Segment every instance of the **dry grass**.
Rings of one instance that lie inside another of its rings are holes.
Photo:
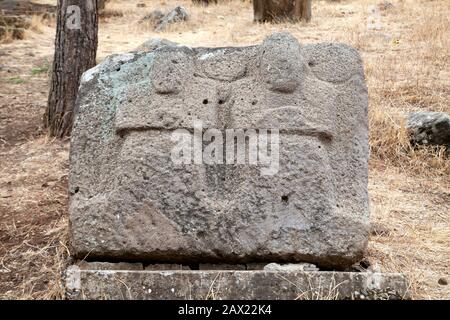
[[[1,297],[8,299],[14,298],[27,299],[54,299],[63,297],[62,287],[60,281],[62,272],[66,266],[69,253],[66,246],[67,238],[66,198],[67,178],[67,154],[68,144],[55,141],[48,141],[45,136],[36,140],[30,141],[1,155],[2,164],[0,168],[0,219],[1,223],[0,248],[0,278],[2,285]]]
[[[313,1],[313,19],[311,23],[253,24],[250,1],[228,0],[207,7],[193,6],[190,0],[112,0],[108,10],[123,14],[102,19],[99,34],[99,59],[113,53],[132,50],[151,37],[160,37],[193,46],[238,46],[258,43],[268,35],[277,31],[289,31],[303,43],[336,41],[346,43],[358,48],[363,57],[370,97],[371,160],[369,189],[371,197],[372,220],[383,232],[373,233],[366,258],[383,271],[404,272],[410,279],[413,298],[450,299],[450,286],[437,285],[440,277],[449,279],[450,245],[450,161],[444,149],[423,148],[415,149],[409,145],[403,119],[407,112],[418,110],[450,111],[450,4],[444,0],[392,0],[393,7],[380,11],[381,30],[371,30],[367,28],[370,6],[379,3],[375,0]],[[67,144],[32,135],[19,141],[10,135],[2,136],[2,126],[8,132],[17,127],[9,125],[30,116],[30,123],[35,123],[44,110],[46,93],[30,98],[30,93],[42,92],[42,78],[28,78],[23,90],[3,79],[17,75],[28,74],[33,65],[27,53],[31,47],[36,58],[48,57],[52,52],[54,30],[43,25],[41,33],[30,33],[27,40],[15,42],[2,46],[8,60],[0,55],[0,63],[12,70],[12,74],[1,70],[0,103],[0,296],[7,298],[60,298],[59,274],[67,262],[66,207]],[[137,22],[153,9],[168,10],[176,5],[184,5],[192,15],[190,21],[170,26],[164,33],[155,33],[151,27],[144,27]],[[30,106],[39,105],[35,110],[27,106],[17,109],[11,107],[24,100],[30,101]],[[49,188],[38,187],[50,178],[57,182]],[[40,115],[32,118],[27,112],[33,111]],[[146,3],[146,8],[138,8],[136,3]],[[9,116],[3,117],[5,107]],[[10,198],[1,198],[5,193]]]

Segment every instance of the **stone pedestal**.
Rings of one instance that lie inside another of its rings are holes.
[[[67,270],[66,279],[66,288],[67,298],[72,300],[95,299],[171,300],[185,299],[190,300],[267,300],[275,300],[346,299],[409,299],[408,284],[405,278],[400,274],[315,271],[291,271],[237,270],[142,270],[101,270],[104,266],[99,267],[93,263],[91,270],[87,264],[81,268],[77,266],[72,266]]]

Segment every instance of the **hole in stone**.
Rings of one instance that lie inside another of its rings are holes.
[[[204,99],[203,102],[203,104],[206,104],[204,105],[208,104],[208,99]]]
[[[203,238],[206,236],[206,235],[204,231],[198,231],[196,235],[198,236],[196,237]]]
[[[178,64],[178,61],[174,60],[172,60],[170,61],[174,64]]]
[[[257,101],[255,99],[253,102],[252,100],[252,105],[256,105],[257,103]]]
[[[220,105],[224,103],[224,101],[223,100],[219,100],[218,102]]]
[[[359,265],[364,269],[368,269],[371,265],[371,263],[367,260],[364,260],[360,261]]]
[[[284,194],[281,198],[282,202],[284,203],[288,203],[289,199],[289,196],[285,195]]]
[[[74,189],[74,193],[78,193],[80,189],[78,188],[80,187],[75,187]]]
[[[318,148],[321,149],[321,146],[319,144]]]
[[[116,69],[116,71],[120,71],[121,69],[121,67],[119,65]]]
[[[316,64],[312,61],[309,61],[308,64],[311,68],[312,67]]]

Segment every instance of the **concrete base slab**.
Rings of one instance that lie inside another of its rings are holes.
[[[176,299],[199,300],[209,299],[218,300],[265,300],[318,299],[409,299],[408,282],[402,274],[313,271],[269,271],[259,270],[255,271],[209,270],[171,270],[167,271],[157,270],[91,270],[77,266],[70,266],[66,273],[66,297],[71,300],[94,299],[178,300]]]

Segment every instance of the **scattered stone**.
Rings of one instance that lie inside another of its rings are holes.
[[[246,264],[255,261],[292,262],[307,262],[325,268],[343,269],[362,259],[366,248],[370,230],[367,187],[368,164],[367,92],[361,58],[355,49],[342,44],[319,44],[301,45],[290,34],[278,33],[267,38],[261,45],[223,48],[191,48],[179,45],[167,45],[151,52],[140,52],[109,56],[101,64],[83,74],[77,101],[77,112],[71,139],[70,173],[69,177],[71,241],[74,256],[82,260],[88,253],[90,259],[158,261],[169,263],[192,264],[202,262]],[[202,120],[203,130],[216,129],[223,135],[226,129],[272,128],[279,131],[279,157],[271,163],[274,167],[264,164],[252,165],[175,163],[171,155],[177,144],[173,137],[173,131],[185,130],[188,137],[192,138],[194,119]]]
[[[66,298],[72,300],[124,299],[145,300],[171,300],[186,299],[205,300],[209,299],[220,300],[276,300],[347,299],[357,300],[362,299],[377,299],[381,300],[392,299],[410,299],[407,280],[400,274],[361,273],[341,272],[295,272],[283,271],[277,272],[255,271],[228,271],[224,270],[216,271],[120,271],[82,270],[70,266],[66,273]]]
[[[319,271],[319,267],[318,269],[314,264],[307,263],[289,264],[284,264],[270,263],[265,266],[263,270],[266,271],[278,271],[291,272],[310,271],[308,272],[315,271]]]
[[[441,278],[438,280],[438,284],[441,285],[443,285],[444,286],[448,284],[448,282],[446,278]]]
[[[167,26],[171,24],[179,22],[186,21],[189,19],[189,15],[187,11],[184,7],[180,6],[178,6],[164,16],[160,21],[157,26],[156,25],[155,31],[160,32],[166,30]]]
[[[391,2],[387,1],[384,1],[378,4],[378,9],[381,11],[385,11],[393,8],[394,6]]]
[[[144,16],[139,22],[139,23],[148,22],[156,24],[158,24],[162,21],[161,20],[165,15],[162,11],[157,9]]]
[[[450,149],[450,115],[442,112],[434,112],[423,111],[419,112],[414,112],[409,114],[407,120],[407,127],[411,135],[411,144],[436,145],[443,145]]]

